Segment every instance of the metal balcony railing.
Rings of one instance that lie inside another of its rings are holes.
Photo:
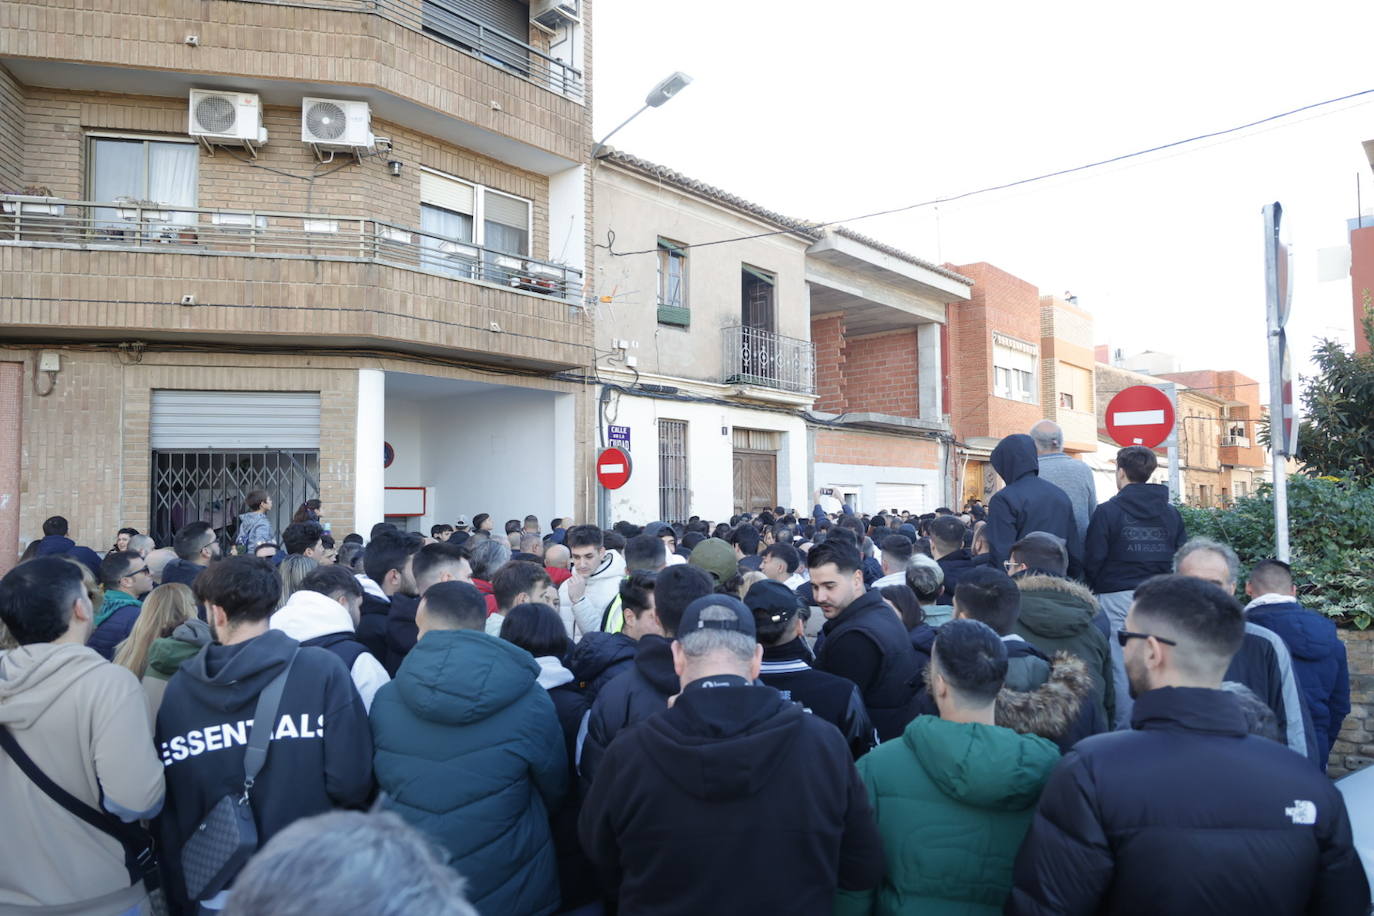
[[[582,274],[572,267],[482,247],[459,238],[445,236],[369,217],[323,214],[194,208],[131,202],[95,202],[36,197],[2,196],[0,200],[0,244],[104,250],[134,250],[145,252],[360,261],[425,271],[461,280],[489,283],[576,303],[582,296]]]
[[[815,394],[815,351],[813,342],[783,336],[766,330],[745,326],[731,326],[723,329],[724,365],[724,381],[729,384],[756,385],[805,394]]]
[[[580,70],[531,46],[517,36],[508,35],[459,13],[440,0],[283,0],[237,0],[260,4],[373,14],[456,47],[570,99],[582,101],[584,93],[583,75]]]

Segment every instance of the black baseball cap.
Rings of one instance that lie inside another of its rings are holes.
[[[689,604],[684,612],[676,633],[678,639],[694,631],[702,629],[717,629],[740,632],[752,638],[757,637],[753,614],[745,604],[733,596],[721,594],[711,594],[696,599]],[[701,612],[712,607],[726,608],[734,613],[734,619],[712,620],[701,620]]]
[[[753,584],[748,590],[744,598],[744,603],[758,619],[776,623],[788,619],[801,609],[801,602],[795,594],[782,583],[774,580],[764,580]]]

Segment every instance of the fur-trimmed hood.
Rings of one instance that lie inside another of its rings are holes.
[[[1088,588],[1080,583],[1063,577],[1041,574],[1034,574],[1015,579],[1021,592],[1021,608],[1018,623],[1033,635],[1051,639],[1068,639],[1079,635],[1092,625],[1098,610],[1098,601]]]
[[[1003,688],[998,694],[995,710],[995,723],[1023,734],[1034,734],[1055,741],[1066,735],[1078,720],[1083,701],[1092,693],[1093,681],[1084,662],[1075,655],[1061,651],[1053,656],[1049,679],[1034,691],[1018,692]]]

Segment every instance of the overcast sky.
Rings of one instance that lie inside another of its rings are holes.
[[[1374,32],[1374,3],[1165,3],[1128,7],[1097,3],[1002,3],[866,0],[845,4],[807,0],[596,0],[594,94],[598,139],[637,108],[650,86],[677,69],[696,81],[661,109],[647,111],[615,137],[611,144],[800,219],[838,219],[980,188],[1167,143],[1374,87],[1368,40]],[[1346,219],[1355,217],[1357,174],[1363,184],[1365,209],[1374,208],[1374,183],[1360,143],[1374,137],[1374,94],[1229,136],[1018,189],[907,214],[849,223],[854,228],[935,262],[990,262],[1055,295],[1071,290],[1095,317],[1098,341],[1131,351],[1151,349],[1178,354],[1185,368],[1236,368],[1262,381],[1266,376],[1261,206],[1282,201],[1295,245],[1294,314],[1288,329],[1301,372],[1317,337],[1352,340],[1349,281],[1317,282],[1317,250],[1346,244]]]

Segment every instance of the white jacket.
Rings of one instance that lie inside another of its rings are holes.
[[[292,594],[285,605],[270,617],[270,627],[279,630],[299,642],[342,632],[355,633],[355,626],[346,608],[331,598],[313,591],[299,590]],[[350,672],[351,678],[365,706],[369,711],[373,698],[380,687],[391,680],[382,664],[368,651],[357,656]]]
[[[599,567],[588,579],[584,596],[575,603],[571,601],[568,590],[571,578],[559,586],[559,611],[569,638],[578,641],[584,633],[600,631],[603,614],[610,603],[618,594],[620,584],[625,574],[625,560],[618,551],[607,550]]]

